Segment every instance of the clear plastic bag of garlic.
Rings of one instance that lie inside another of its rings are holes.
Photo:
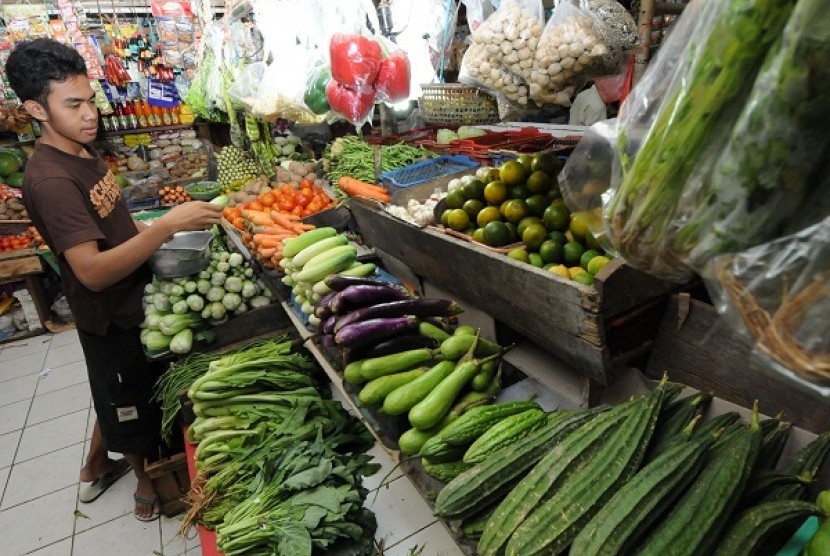
[[[534,53],[543,29],[543,10],[540,0],[505,0],[497,11],[490,16],[473,34],[472,43],[465,53],[462,63],[462,73],[460,81],[470,83],[495,93],[503,95],[511,101],[521,105],[528,104],[528,89],[527,84],[533,70]]]
[[[581,9],[574,2],[559,2],[541,37],[535,54],[532,74],[529,80],[529,96],[538,103],[568,106],[575,89],[587,79],[618,73],[628,51],[636,45],[636,30],[631,16],[620,5],[618,10],[609,9],[612,3],[607,0],[580,0]]]

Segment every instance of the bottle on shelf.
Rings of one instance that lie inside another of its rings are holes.
[[[127,118],[127,122],[130,129],[138,129],[138,123],[136,115],[134,111],[131,103],[124,101],[122,111],[126,114]]]
[[[168,110],[170,117],[171,121],[171,125],[179,125],[180,123],[180,119],[178,113],[178,107],[176,106],[177,107],[173,107]]]
[[[170,126],[172,122],[169,109],[165,108],[161,108],[163,109],[160,109],[161,114],[161,118],[164,126]]]
[[[113,131],[117,131],[121,130],[126,129],[122,122],[122,113],[119,104],[113,102],[113,114],[111,115],[111,119]]]
[[[191,111],[189,107],[186,103],[183,102],[178,105],[178,113],[179,119],[181,124],[186,125],[194,124],[195,118]]]
[[[150,106],[152,121],[152,127],[158,127],[162,125],[162,119],[160,113],[160,108],[157,106]]]
[[[146,115],[143,108],[143,101],[135,100],[133,103],[133,110],[136,115],[139,128],[145,128],[149,126]]]

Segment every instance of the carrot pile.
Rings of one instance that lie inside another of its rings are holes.
[[[163,204],[172,205],[180,204],[191,200],[190,195],[186,192],[182,186],[176,186],[174,187],[166,186],[158,190]]]
[[[276,268],[283,257],[283,241],[297,236],[309,230],[314,229],[313,225],[303,223],[298,215],[263,206],[255,201],[254,202],[232,208],[228,207],[223,210],[223,217],[241,232],[241,237],[252,256],[261,262],[266,268]]]
[[[345,193],[351,197],[364,197],[380,201],[386,203],[390,203],[390,197],[386,188],[364,182],[348,176],[342,176],[338,183],[339,188]]]

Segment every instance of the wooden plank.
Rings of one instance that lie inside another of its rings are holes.
[[[599,292],[601,301],[601,311],[607,317],[613,317],[627,312],[636,307],[651,303],[656,299],[668,297],[669,293],[676,290],[678,286],[654,277],[625,264],[622,259],[618,258],[608,263],[595,277],[595,286]]]
[[[641,0],[639,13],[637,18],[640,43],[635,56],[635,65],[633,79],[633,84],[636,85],[639,81],[644,73],[648,65],[651,45],[651,36],[653,21],[655,14],[655,0]]]
[[[24,257],[0,260],[0,280],[15,277],[22,277],[33,274],[38,274],[43,270],[40,258],[36,255],[29,255]]]
[[[605,320],[600,312],[602,305],[601,292],[597,289],[558,280],[548,272],[513,260],[503,255],[452,237],[432,229],[420,229],[364,204],[354,203],[351,209],[367,242],[405,264],[415,273],[424,279],[437,284],[454,296],[469,300],[479,308],[599,382],[606,384],[611,367],[609,351],[607,347]],[[609,288],[615,292],[638,287],[632,274],[625,271],[623,278]],[[625,299],[632,303],[656,295],[653,289],[650,294],[626,294]],[[610,311],[623,311],[624,302],[607,304]],[[612,269],[620,269],[619,262],[606,273],[612,275]]]
[[[758,368],[758,363],[751,357],[752,347],[749,341],[722,322],[713,306],[694,300],[690,301],[688,314],[684,322],[677,296],[673,296],[669,303],[646,368],[646,374],[652,378],[658,378],[667,370],[671,379],[696,388],[709,391],[719,397],[745,407],[751,407],[754,400],[758,400],[762,411],[768,415],[783,411],[786,419],[809,431],[822,432],[830,429],[830,414],[822,402],[784,382],[777,380]]]

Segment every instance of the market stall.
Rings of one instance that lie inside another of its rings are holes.
[[[151,2],[148,28],[124,16],[99,30],[71,2],[59,3],[67,40],[86,53],[90,79],[98,85],[102,132],[97,145],[136,218],[148,223],[174,205],[202,199],[224,206],[222,225],[211,231],[177,234],[150,259],[154,279],[145,289],[142,340],[148,358],[170,363],[157,388],[165,439],[184,438],[186,452],[149,465],[166,514],[185,512],[184,527],[198,527],[204,554],[377,553],[377,519],[367,508],[364,480],[378,471],[366,451],[378,445],[400,466],[465,554],[709,554],[750,554],[762,544],[774,555],[803,526],[796,555],[828,515],[830,428],[827,350],[828,248],[826,167],[828,103],[823,103],[829,23],[817,0],[692,2],[668,33],[641,79],[632,90],[633,53],[641,48],[634,16],[613,0],[503,0],[496,10],[487,2],[397,2],[253,2],[228,3],[221,13],[204,4]],[[584,129],[550,122],[594,79],[606,98],[624,102],[617,118]],[[17,39],[39,36],[36,11],[9,24]],[[36,135],[11,102],[5,120],[9,128]],[[3,206],[9,221],[23,222],[16,193],[9,188]],[[17,276],[37,272],[27,250],[15,256]],[[0,174],[13,186],[19,169],[0,152]],[[289,32],[271,21],[292,21]]]

